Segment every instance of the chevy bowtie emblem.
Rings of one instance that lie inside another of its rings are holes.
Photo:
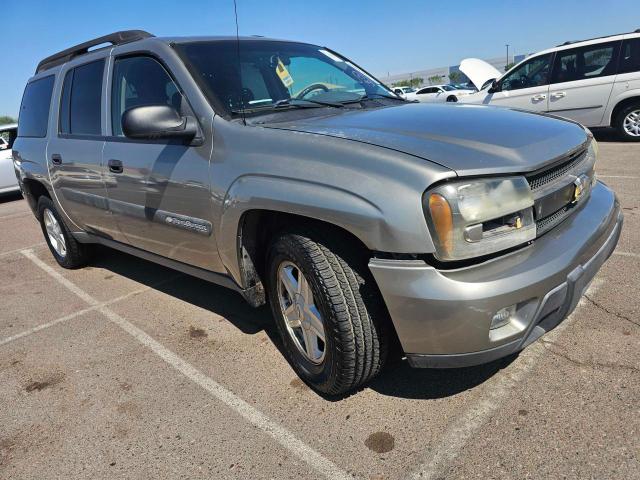
[[[581,178],[577,178],[574,182],[574,187],[575,185],[572,203],[576,203],[581,197],[584,192],[584,184]]]

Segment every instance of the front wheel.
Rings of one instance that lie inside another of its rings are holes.
[[[640,141],[640,103],[635,103],[637,104],[630,105],[621,110],[616,117],[614,125],[619,134],[624,140],[631,141]]]
[[[378,374],[385,362],[387,347],[386,323],[378,292],[356,245],[344,242],[330,242],[314,231],[301,230],[282,233],[272,242],[268,262],[268,290],[271,307],[284,347],[287,358],[299,376],[314,389],[322,393],[334,395],[346,393],[364,384]]]
[[[457,102],[458,102],[458,98],[456,96],[452,95],[448,97],[447,96],[446,102],[452,103]]]

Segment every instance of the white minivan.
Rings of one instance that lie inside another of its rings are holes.
[[[614,127],[625,140],[640,141],[640,29],[635,32],[576,42],[567,42],[557,47],[534,54],[512,68],[503,75],[491,65],[479,59],[465,59],[459,68],[478,88],[479,92],[460,98],[460,102],[514,107],[557,115],[574,120],[588,127]]]

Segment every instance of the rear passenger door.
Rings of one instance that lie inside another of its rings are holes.
[[[127,243],[137,248],[192,265],[211,270],[219,269],[216,245],[213,238],[212,218],[213,214],[209,178],[210,145],[186,145],[181,141],[131,139],[124,136],[122,129],[122,116],[125,111],[134,107],[154,105],[168,105],[176,109],[180,115],[195,116],[185,96],[167,68],[153,56],[140,54],[115,57],[113,63],[110,93],[110,123],[111,133],[106,142],[103,157],[108,167],[106,183],[110,208]]]
[[[574,120],[588,126],[596,126],[600,125],[611,94],[617,71],[618,58],[621,41],[599,43],[577,48],[561,50],[556,52],[549,94],[548,112]]]
[[[50,176],[57,200],[64,212],[79,229],[95,234],[117,239],[119,234],[109,213],[103,176],[102,151],[104,144],[102,125],[103,84],[106,59],[102,58],[61,70],[60,76],[62,83],[60,94],[57,132],[52,133],[48,148],[48,159]]]
[[[419,90],[416,94],[416,98],[422,103],[433,103],[437,92],[437,89],[433,87],[428,87]]]

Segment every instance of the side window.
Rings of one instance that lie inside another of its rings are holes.
[[[551,56],[551,54],[548,54],[536,57],[524,63],[501,80],[501,84],[502,90],[508,91],[540,86],[548,84]]]
[[[66,73],[61,97],[59,133],[78,135],[101,135],[101,111],[102,85],[104,66],[104,60],[99,60],[74,68]]]
[[[158,105],[168,105],[173,107],[182,114],[182,96],[178,88],[162,65],[153,58],[145,56],[117,58],[114,67],[111,97],[111,115],[112,131],[114,136],[124,136],[122,130],[122,115],[128,109],[141,106]]]
[[[552,83],[558,83],[595,78],[603,76],[612,75],[616,74],[617,54],[621,42],[607,42],[574,49],[560,51],[556,53]]]
[[[18,135],[22,137],[46,137],[51,100],[54,82],[54,76],[53,75],[31,82],[26,86],[20,109],[18,127]]]
[[[636,38],[623,40],[621,54],[620,65],[618,73],[640,72],[640,37]]]

